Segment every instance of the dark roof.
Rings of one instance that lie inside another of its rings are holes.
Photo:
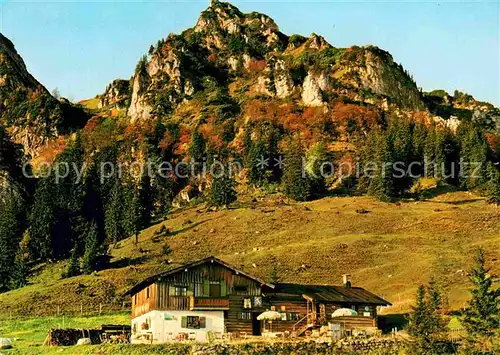
[[[130,295],[134,294],[160,279],[160,278],[172,275],[179,272],[210,262],[214,262],[234,271],[235,273],[240,274],[254,281],[273,289],[274,285],[266,282],[260,279],[250,275],[232,266],[213,256],[211,256],[204,259],[199,260],[189,264],[183,265],[179,267],[160,273],[154,275],[149,277],[137,284],[125,293],[125,295]]]
[[[274,289],[270,290],[268,294],[274,294],[280,296],[305,295],[317,301],[333,302],[340,303],[356,303],[371,304],[387,306],[391,305],[391,303],[360,287],[345,288],[344,286],[315,285],[276,283]]]

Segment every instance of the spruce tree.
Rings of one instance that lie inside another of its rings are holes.
[[[205,148],[206,146],[204,138],[198,130],[196,130],[192,133],[191,140],[191,144],[189,148],[189,153],[192,160],[196,162],[201,163],[205,154]]]
[[[268,156],[265,147],[264,143],[260,140],[253,143],[246,160],[247,161],[248,175],[248,179],[250,183],[254,185],[259,186],[266,180],[266,176],[267,166],[265,166],[269,164]]]
[[[72,249],[68,267],[67,270],[63,276],[66,278],[68,278],[76,276],[80,274],[80,267],[78,255],[76,246]]]
[[[285,157],[284,165],[283,188],[285,195],[297,201],[305,201],[310,197],[311,191],[311,186],[310,181],[305,171],[304,160],[304,152],[299,142],[292,142]]]
[[[27,280],[28,270],[29,272],[26,262],[22,249],[18,247],[14,260],[14,264],[12,265],[12,269],[10,277],[10,289],[16,289],[24,286],[28,284]]]
[[[50,177],[39,179],[35,193],[32,207],[29,218],[29,234],[30,238],[28,247],[31,260],[39,260],[43,261],[50,259],[54,256],[53,244],[53,233],[56,223],[56,207],[54,204],[54,195],[56,191],[53,179]]]
[[[106,239],[108,244],[115,244],[121,239],[122,233],[121,225],[122,205],[122,187],[120,181],[116,178],[115,184],[111,193],[110,198],[105,208],[105,225]]]
[[[138,192],[133,185],[127,185],[124,190],[123,202],[122,221],[122,227],[124,232],[126,236],[135,236],[137,243],[137,239],[140,227],[141,220],[140,215],[140,208]]]
[[[469,333],[473,336],[492,336],[500,327],[500,290],[492,286],[499,280],[498,276],[490,273],[491,269],[485,266],[485,257],[482,249],[478,249],[475,256],[475,264],[473,268],[469,273],[469,278],[474,288],[470,289],[471,297],[461,319]]]
[[[389,146],[388,135],[382,132],[376,136],[375,143],[375,148],[374,161],[376,165],[376,170],[368,188],[368,194],[382,201],[388,202],[392,200],[393,194],[393,175],[392,166],[393,162]]]
[[[98,239],[98,234],[97,227],[95,223],[91,223],[88,230],[85,240],[85,251],[82,260],[82,269],[85,274],[90,274],[97,269],[100,253],[101,248]]]
[[[140,216],[140,223],[142,227],[147,227],[151,223],[152,215],[154,210],[155,194],[154,189],[151,182],[151,178],[149,176],[147,171],[142,176],[140,181],[139,192]]]
[[[19,221],[20,211],[21,206],[19,201],[13,197],[7,196],[0,200],[0,210],[2,211],[0,214],[0,292],[4,292],[11,289],[16,280],[13,280],[13,273],[15,270],[15,264],[16,255],[18,255],[19,243],[22,237],[22,228]]]
[[[220,172],[214,174],[209,194],[209,199],[212,205],[220,207],[221,206],[228,206],[237,199],[237,194],[234,188],[235,183],[232,177],[228,173],[224,172]]]
[[[431,354],[436,354],[445,353],[445,350],[441,348],[440,340],[442,340],[445,328],[445,324],[440,314],[441,302],[441,294],[431,283],[427,288],[423,284],[417,289],[416,305],[412,307],[412,311],[408,318],[407,332],[415,339],[410,353]]]
[[[486,169],[487,181],[485,187],[485,193],[489,203],[500,205],[500,173],[493,163],[489,162]]]

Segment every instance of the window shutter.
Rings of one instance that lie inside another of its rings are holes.
[[[206,328],[206,317],[200,317],[200,328]]]
[[[208,297],[210,294],[210,285],[208,281],[206,280],[203,285],[203,295],[204,297]]]
[[[184,315],[181,319],[181,328],[187,328],[187,317],[185,316]]]
[[[227,286],[224,280],[221,284],[221,297],[226,297],[227,295]]]

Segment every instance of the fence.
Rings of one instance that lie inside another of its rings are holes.
[[[26,310],[21,312],[13,310],[1,310],[0,306],[0,321],[15,320],[22,320],[35,319],[43,317],[77,316],[96,316],[113,314],[119,312],[130,312],[130,302],[124,302],[120,305],[114,304],[105,304],[101,303],[93,305],[85,304],[81,303],[72,307],[66,307],[58,305],[54,305],[54,307],[49,309],[43,309],[26,314]]]

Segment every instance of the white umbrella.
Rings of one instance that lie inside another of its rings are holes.
[[[342,308],[335,310],[332,314],[332,318],[346,316],[355,316],[359,314],[355,311],[355,310],[347,308]]]
[[[277,320],[281,319],[281,314],[275,311],[266,311],[262,313],[257,317],[257,320]]]

